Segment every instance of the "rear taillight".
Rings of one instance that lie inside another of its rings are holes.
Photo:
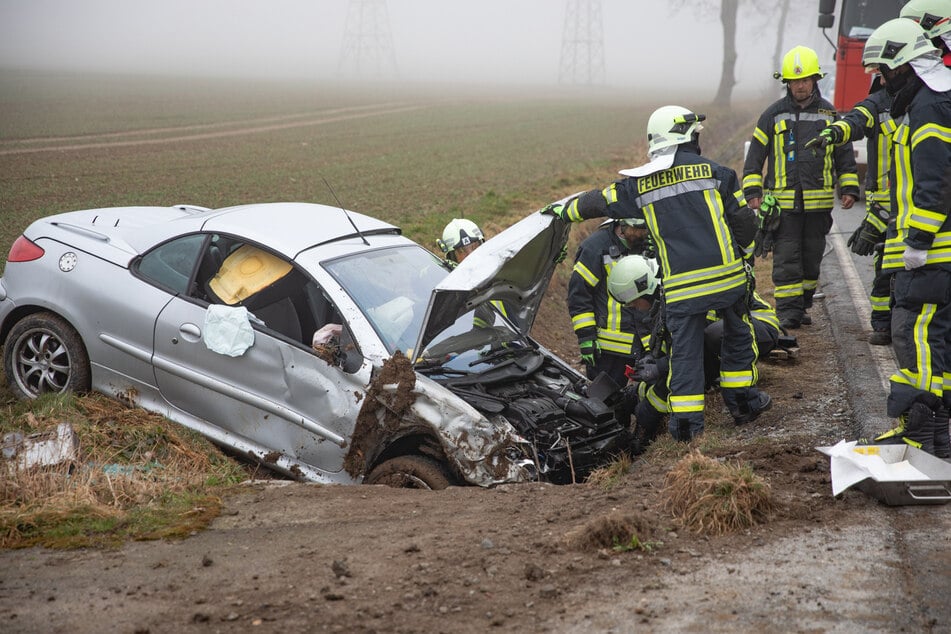
[[[10,262],[26,262],[38,259],[44,255],[44,250],[40,247],[22,235],[14,242],[10,250],[7,261]]]

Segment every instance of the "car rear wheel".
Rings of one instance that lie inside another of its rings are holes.
[[[85,392],[90,389],[91,375],[88,355],[79,335],[65,320],[51,313],[42,312],[29,315],[20,320],[9,332],[4,345],[4,369],[12,390],[20,398],[33,399],[44,393]]]
[[[404,455],[387,460],[376,466],[365,479],[364,484],[380,484],[397,488],[409,488],[439,490],[455,484],[453,479],[442,465],[430,458],[418,455]]]

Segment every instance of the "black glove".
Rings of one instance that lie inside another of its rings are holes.
[[[847,246],[849,246],[852,252],[861,256],[867,256],[873,253],[876,245],[884,241],[884,233],[878,230],[868,222],[863,220],[847,241]]]
[[[844,138],[844,133],[840,126],[832,124],[820,131],[819,135],[807,142],[804,147],[811,150],[814,156],[824,153],[828,145],[837,145],[841,144]]]
[[[633,367],[629,366],[625,366],[625,375],[629,380],[640,381],[646,383],[654,383],[661,378],[661,368],[655,358],[650,355],[646,355],[637,360]]]
[[[774,235],[772,231],[765,231],[762,229],[758,229],[754,238],[755,245],[753,254],[757,258],[762,258],[769,254],[773,250],[774,242]]]

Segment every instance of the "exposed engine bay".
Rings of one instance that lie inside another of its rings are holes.
[[[588,395],[593,393],[586,380],[533,347],[512,347],[498,350],[477,360],[474,365],[489,365],[481,372],[455,376],[444,371],[417,369],[449,389],[476,409],[491,421],[510,425],[524,438],[530,442],[536,455],[526,456],[535,463],[542,479],[559,484],[580,482],[594,469],[608,462],[628,446],[631,437],[625,422],[619,422],[616,412],[618,406],[616,386],[598,391],[606,394],[597,398]]]

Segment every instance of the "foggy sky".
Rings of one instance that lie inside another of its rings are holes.
[[[336,78],[339,69],[349,0],[0,0],[0,67],[231,76]],[[567,2],[563,0],[388,0],[387,9],[399,81],[557,85]],[[611,87],[645,90],[649,87],[695,87],[699,97],[713,95],[720,75],[722,38],[717,12],[701,12],[702,0],[684,3],[692,8],[674,15],[667,2],[655,0],[602,0],[606,84]],[[740,26],[737,93],[760,89],[770,81],[776,30],[766,16],[745,11]],[[817,28],[815,3],[801,3],[806,16],[788,22],[785,49],[801,43],[815,47],[826,65],[831,55]]]

